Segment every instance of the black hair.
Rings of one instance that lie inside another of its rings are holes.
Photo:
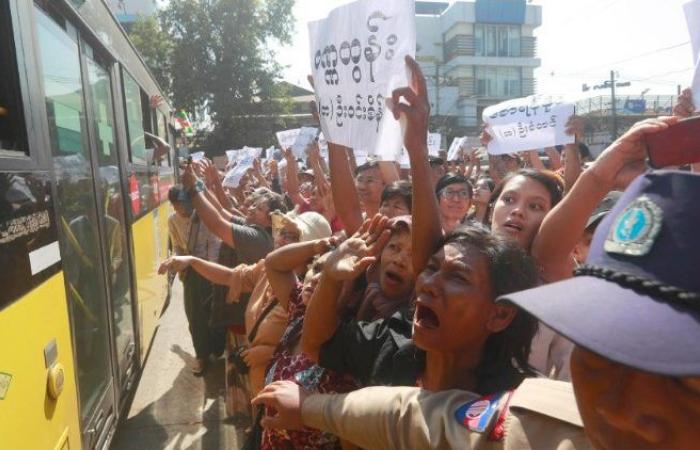
[[[180,185],[175,185],[170,188],[168,192],[168,199],[170,203],[179,203],[183,202],[181,197],[184,191],[183,187]]]
[[[477,183],[482,180],[486,181],[487,184],[489,188],[489,192],[490,190],[492,193],[495,188],[495,183],[493,179],[487,176],[482,176],[477,179]]]
[[[473,188],[468,178],[467,179],[464,175],[452,173],[448,173],[439,179],[436,185],[435,191],[438,196],[441,194],[444,189],[451,185],[458,184],[466,184],[470,199],[473,197]]]
[[[477,391],[485,395],[498,391],[515,389],[525,377],[537,375],[528,363],[532,342],[538,330],[538,321],[534,316],[512,304],[517,311],[513,320],[503,331],[490,335],[483,350],[483,358],[477,369]],[[536,287],[538,280],[538,272],[532,258],[514,242],[506,238],[492,234],[487,228],[479,224],[469,224],[458,228],[444,238],[441,247],[449,244],[458,245],[469,251],[477,251],[486,258],[490,269],[490,281],[493,301],[504,295]]]
[[[355,172],[355,176],[357,176],[361,173],[368,170],[375,169],[379,169],[379,163],[373,160],[369,160],[364,163],[356,168]]]
[[[269,212],[279,211],[282,213],[287,213],[288,211],[287,205],[283,196],[279,194],[270,191],[260,194],[260,199],[264,200],[268,207]]]
[[[400,180],[387,185],[384,189],[381,196],[381,203],[393,198],[401,198],[407,205],[409,212],[412,212],[412,186],[411,182],[404,180]]]
[[[428,159],[430,167],[439,166],[443,166],[444,164],[444,159],[440,157],[432,155],[429,155]]]
[[[489,211],[486,216],[490,217],[496,202],[501,195],[506,185],[514,178],[518,176],[523,176],[538,182],[543,185],[550,195],[551,209],[555,206],[562,200],[564,193],[564,185],[563,180],[551,171],[544,171],[528,168],[508,173],[504,178],[492,192],[489,204]]]

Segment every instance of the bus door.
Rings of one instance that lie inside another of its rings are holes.
[[[97,210],[99,214],[104,255],[105,276],[110,303],[115,364],[115,378],[117,382],[117,405],[125,398],[135,375],[134,365],[137,361],[135,339],[132,289],[130,283],[131,265],[129,247],[127,240],[127,221],[124,207],[125,201],[122,190],[120,162],[116,137],[112,76],[109,62],[104,60],[88,45],[83,42],[83,53],[86,64],[88,89],[87,96],[88,121],[91,132],[91,147],[97,198]]]
[[[101,179],[95,175],[94,147],[90,145],[90,123],[95,124],[94,120],[88,121],[88,98],[92,87],[84,75],[90,71],[83,68],[89,58],[81,56],[79,31],[58,12],[53,10],[52,2],[42,2],[44,8],[34,4],[40,77],[42,81],[56,184],[56,200],[60,233],[60,244],[72,330],[83,444],[83,448],[90,449],[102,446],[107,440],[115,418],[115,387],[112,345],[110,330],[111,315],[108,293],[113,280],[106,280],[106,274],[118,273],[119,267],[107,268],[103,262],[109,259],[108,250],[102,246],[109,239],[102,239],[104,223],[109,222],[114,230],[118,223],[118,219],[108,220],[104,216],[101,196],[97,194],[96,186],[101,186]],[[108,133],[103,123],[105,140]]]

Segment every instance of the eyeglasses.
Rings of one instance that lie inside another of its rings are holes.
[[[461,190],[457,191],[447,190],[443,190],[440,195],[445,199],[452,200],[457,199],[466,200],[471,198],[471,193],[467,190]]]

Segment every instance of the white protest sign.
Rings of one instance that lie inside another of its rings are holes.
[[[465,137],[455,137],[448,151],[448,155],[447,157],[448,161],[456,161],[461,159],[461,152],[465,145],[467,138]]]
[[[265,150],[266,154],[266,161],[271,161],[274,159],[274,155],[276,151],[276,149],[273,145]]]
[[[229,164],[230,164],[234,163],[237,159],[237,157],[239,150],[228,150],[225,152],[228,159]]]
[[[253,165],[255,157],[251,155],[247,155],[238,161],[235,167],[233,168],[226,174],[222,183],[224,187],[234,188],[238,187],[242,178],[245,174]]]
[[[442,135],[439,133],[428,133],[428,138],[427,142],[429,154],[433,156],[438,156],[441,148],[442,139]]]
[[[192,153],[191,155],[192,161],[197,161],[201,160],[205,158],[205,152],[201,151],[201,152]]]
[[[385,101],[394,89],[408,85],[405,55],[414,56],[416,45],[415,0],[359,0],[333,10],[326,19],[309,23],[310,55],[312,73],[315,83],[318,110],[324,134],[329,141],[355,149],[366,149],[373,153],[381,160],[397,160],[403,145],[401,125],[387,108]]]
[[[327,140],[325,138],[324,134],[321,132],[318,139],[319,144],[320,156],[326,161],[330,160],[329,159],[329,149]]]
[[[247,157],[251,157],[254,158],[252,159],[259,158],[262,153],[263,149],[261,148],[255,148],[244,146],[242,150],[240,152],[239,159],[242,159]]]
[[[306,151],[309,145],[314,142],[318,134],[318,129],[309,127],[302,127],[299,132],[292,147],[292,151],[297,159],[306,159]]]
[[[401,150],[398,160],[399,164],[402,169],[409,169],[410,167],[410,157],[408,152],[406,148],[404,146]]]
[[[696,111],[700,109],[700,0],[691,0],[684,4],[684,9],[691,39],[693,55],[693,62],[695,66],[695,70],[693,80],[691,86]]]
[[[284,151],[289,148],[293,146],[301,130],[302,129],[290,129],[292,130],[281,131],[276,133],[276,136],[282,150]]]
[[[493,155],[511,154],[522,151],[568,144],[575,142],[575,138],[565,133],[566,125],[569,119],[574,113],[574,104],[567,102],[561,97],[541,95],[537,95],[508,101],[486,108],[483,113],[483,120],[489,127],[489,131],[493,138],[488,147],[488,152]]]

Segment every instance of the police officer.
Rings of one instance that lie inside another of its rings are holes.
[[[700,434],[700,292],[700,238],[696,232],[700,211],[695,204],[700,192],[700,175],[677,172],[660,172],[643,175],[634,182],[596,232],[586,266],[578,270],[576,278],[507,296],[499,301],[512,301],[576,344],[571,363],[573,386],[580,413],[579,417],[569,384],[548,380],[527,380],[514,392],[480,399],[470,393],[454,391],[431,393],[414,388],[370,388],[343,395],[308,395],[293,384],[269,385],[257,400],[279,411],[264,425],[274,427],[297,427],[305,425],[331,432],[368,449],[413,448],[524,449],[570,448],[678,450],[696,448]],[[582,437],[580,417],[591,445]]]

